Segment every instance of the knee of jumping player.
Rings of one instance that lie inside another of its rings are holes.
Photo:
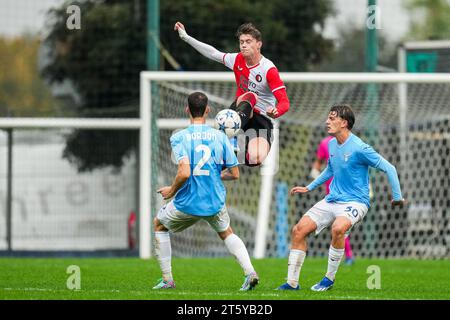
[[[253,107],[255,106],[258,100],[258,96],[255,93],[251,92],[247,92],[239,96],[236,102],[237,107],[242,101],[246,101],[247,102]]]

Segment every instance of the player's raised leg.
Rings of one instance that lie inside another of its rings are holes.
[[[329,251],[328,265],[327,272],[324,278],[318,283],[311,287],[311,290],[316,291],[324,291],[328,290],[332,288],[334,284],[336,274],[344,254],[345,235],[348,230],[352,227],[352,221],[345,217],[338,216],[333,223],[332,228],[332,239]]]
[[[297,224],[293,227],[292,232],[291,249],[289,254],[288,263],[288,267],[287,282],[276,289],[279,290],[300,290],[299,282],[299,278],[302,266],[306,256],[307,248],[307,244],[306,239],[309,234],[313,232],[317,229],[317,225],[308,215],[304,215]]]
[[[259,282],[259,277],[256,272],[251,262],[249,254],[245,245],[241,239],[233,232],[230,226],[224,232],[218,232],[219,237],[223,240],[229,252],[235,257],[242,269],[244,273],[245,277],[244,282],[240,290],[245,291],[252,290]]]
[[[250,166],[260,166],[265,159],[270,151],[270,145],[267,139],[262,137],[257,137],[251,139],[248,144],[247,148],[246,159],[246,164]]]
[[[258,96],[255,93],[251,92],[246,92],[238,97],[236,101],[235,107],[231,107],[234,108],[241,118],[241,128],[245,128],[248,122],[253,116],[253,109],[256,104],[258,100]]]
[[[241,129],[245,130],[246,126],[251,118],[253,117],[253,109],[256,104],[258,100],[258,96],[252,92],[246,92],[238,97],[234,103],[230,107],[230,109],[235,110],[238,114],[241,119]],[[238,139],[237,135],[229,138],[232,146],[235,152],[239,152]]]
[[[158,283],[152,289],[171,289],[176,287],[173,279],[171,267],[171,250],[170,235],[168,229],[164,227],[158,219],[159,218],[154,218],[155,244],[155,254],[161,269],[162,273],[162,278],[158,280]]]

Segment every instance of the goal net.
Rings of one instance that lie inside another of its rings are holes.
[[[450,75],[446,74],[308,74],[286,73],[281,75],[286,85],[291,107],[289,112],[277,120],[279,144],[271,152],[273,163],[266,160],[264,166],[251,168],[241,165],[239,181],[225,182],[227,189],[227,204],[233,230],[241,237],[255,257],[286,257],[289,250],[291,229],[306,211],[324,196],[324,189],[320,188],[306,195],[287,196],[288,190],[295,185],[306,185],[310,180],[309,175],[319,142],[326,136],[325,121],[330,107],[338,102],[351,104],[356,114],[356,123],[353,131],[397,167],[404,197],[409,201],[404,209],[390,207],[391,192],[386,175],[371,168],[372,205],[362,224],[355,227],[350,237],[355,255],[363,257],[417,257],[440,258],[449,256],[450,220],[449,172],[450,168]],[[211,120],[219,110],[229,107],[235,96],[235,85],[232,73],[142,72],[141,81],[151,83],[153,89],[143,94],[151,105],[152,116],[158,120],[151,148],[154,171],[151,212],[153,217],[163,204],[161,198],[154,195],[155,188],[172,183],[177,167],[171,156],[169,138],[174,132],[188,125],[184,111],[188,95],[194,91],[201,91],[207,94],[212,108]],[[214,231],[205,223],[201,222],[187,230],[173,234],[172,251],[175,256],[205,256],[210,257],[228,255],[225,247]],[[320,234],[309,238],[309,255],[322,256],[327,254],[330,241],[330,232],[325,230]],[[273,174],[261,172],[272,164]]]
[[[89,137],[91,143],[73,147],[88,149],[89,155],[100,163],[111,157],[121,140],[130,138],[130,143],[139,146],[139,133],[143,122],[138,119],[36,118],[1,118],[0,123],[0,181],[0,251],[19,252],[72,252],[103,252],[110,254],[136,254],[138,233],[136,217],[141,199],[139,180],[139,164],[143,162],[132,152],[123,159],[123,164],[120,169],[109,166],[81,172],[63,156],[68,139],[76,133]],[[104,133],[109,138],[100,142],[95,138]]]

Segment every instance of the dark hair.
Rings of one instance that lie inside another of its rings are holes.
[[[350,105],[346,104],[340,104],[336,105],[333,105],[330,110],[330,112],[336,112],[337,116],[347,121],[348,124],[347,127],[350,131],[352,129],[355,122],[355,118],[354,114]]]
[[[206,95],[204,93],[200,92],[195,92],[191,94],[190,94],[188,98],[188,104],[189,110],[193,118],[202,117],[204,114],[208,103],[208,99]]]
[[[245,34],[249,34],[250,35],[258,41],[262,41],[262,35],[260,31],[251,23],[245,23],[241,25],[240,25],[236,33],[236,37],[239,39],[241,35]]]

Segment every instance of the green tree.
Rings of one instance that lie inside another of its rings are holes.
[[[365,72],[365,47],[366,43],[365,38],[366,34],[366,30],[352,25],[338,26],[338,36],[333,49],[328,58],[314,68],[314,71],[323,72]],[[395,44],[389,43],[386,37],[380,32],[378,31],[379,65],[393,69],[396,69],[396,55]]]
[[[422,20],[414,19],[411,23],[410,31],[407,38],[413,40],[439,40],[450,39],[450,4],[448,0],[408,0],[406,4],[406,8],[411,14],[415,14],[417,12],[424,14],[424,19]]]
[[[213,0],[186,0],[175,4],[175,1],[161,1],[161,38],[170,52],[175,53],[176,58],[185,70],[225,70],[223,65],[208,60],[194,51],[178,38],[178,34],[172,30],[176,21],[182,21],[185,25],[189,34],[201,41],[212,45],[222,52],[239,52],[238,40],[235,35],[237,29],[243,22],[253,22],[261,31],[263,35],[263,44],[262,53],[274,62],[281,71],[306,71],[313,65],[318,63],[324,59],[332,48],[332,41],[324,39],[320,31],[324,24],[325,18],[334,12],[330,0],[309,1],[305,0],[289,1],[280,0],[266,1],[251,1],[231,0],[224,2]]]
[[[70,2],[49,11],[50,31],[45,43],[52,49],[51,62],[43,71],[43,75],[52,82],[61,82],[69,78],[83,100],[77,109],[79,116],[102,117],[138,117],[139,72],[145,69],[146,46],[145,39],[146,22],[144,14],[145,8],[138,10],[135,1],[110,1],[101,2],[85,1],[74,3]],[[137,132],[128,130],[76,130],[68,136],[63,156],[76,166],[80,172],[111,165],[119,169],[123,164],[123,160],[136,148]],[[81,9],[81,30],[69,30],[66,26],[67,15],[66,10],[68,4],[77,4]]]
[[[66,25],[67,15],[66,11],[67,3],[49,12],[50,32],[45,42],[53,49],[52,62],[44,71],[44,75],[52,82],[60,82],[66,79],[71,80],[83,101],[78,109],[80,114],[113,117],[138,116],[139,72],[146,69],[146,0],[125,1],[119,0],[89,1],[78,1],[81,12],[81,30],[67,30]],[[221,64],[210,62],[180,40],[173,28],[176,21],[183,21],[191,34],[200,40],[215,46],[220,50],[235,52],[239,49],[234,33],[239,25],[247,21],[253,21],[263,32],[263,54],[274,61],[281,71],[306,71],[314,64],[320,62],[332,47],[332,43],[322,37],[319,30],[332,10],[331,0],[299,0],[289,3],[284,0],[242,2],[238,0],[221,1],[213,0],[160,0],[160,41],[186,70],[225,70]],[[64,155],[82,171],[108,165],[121,166],[124,158],[136,147],[131,141],[136,141],[134,132],[100,131],[83,131],[74,132],[68,139]],[[117,112],[119,106],[130,106],[127,112]],[[98,153],[98,144],[108,149]],[[161,69],[171,70],[169,66],[162,65]]]
[[[37,38],[29,36],[10,39],[0,38],[0,115],[5,116],[47,116],[51,114],[55,111],[55,103],[47,86],[39,77],[37,63],[37,59],[40,42]]]

